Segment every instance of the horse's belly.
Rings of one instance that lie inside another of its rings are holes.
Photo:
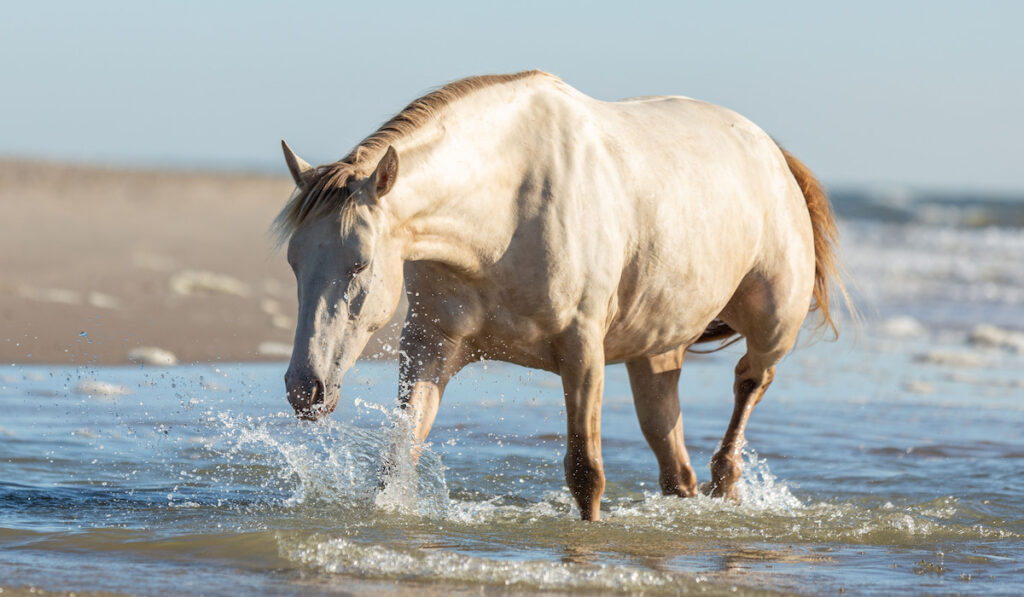
[[[704,310],[699,314],[687,313],[685,309],[673,309],[656,308],[645,310],[650,317],[638,316],[623,318],[614,323],[605,338],[605,353],[607,362],[618,362],[642,356],[659,354],[685,344],[689,344],[699,338],[715,315],[707,315],[708,311]]]
[[[698,269],[693,269],[686,276],[675,272],[661,272],[644,280],[636,279],[625,288],[620,288],[605,339],[605,352],[607,361],[620,361],[641,356],[650,356],[692,343],[700,337],[709,325],[722,311],[731,299],[742,277],[742,273],[738,269],[734,275],[720,276],[707,275]]]

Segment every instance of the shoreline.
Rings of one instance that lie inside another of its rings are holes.
[[[0,158],[0,200],[7,216],[0,221],[0,363],[33,365],[50,364],[112,365],[133,363],[128,353],[147,348],[168,352],[176,362],[259,362],[286,359],[292,345],[296,310],[294,279],[281,250],[276,250],[269,233],[270,224],[294,188],[289,178],[254,174],[119,169]],[[365,355],[378,354],[385,343],[394,345],[397,327],[388,325],[368,346]]]

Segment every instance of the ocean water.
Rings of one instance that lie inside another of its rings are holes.
[[[398,482],[379,492],[376,473],[389,446],[409,440],[393,411],[398,366],[388,361],[360,362],[347,376],[340,407],[329,421],[313,424],[295,421],[283,396],[283,364],[208,364],[171,367],[71,367],[11,365],[0,368],[0,585],[6,593],[30,590],[162,594],[508,593],[781,594],[863,593],[1018,594],[1024,581],[1024,236],[1016,229],[848,221],[843,225],[845,259],[858,284],[854,292],[865,319],[836,342],[812,342],[810,333],[779,367],[775,382],[749,423],[741,505],[708,498],[680,499],[658,495],[656,465],[637,426],[624,367],[608,367],[603,415],[604,457],[608,482],[599,523],[580,523],[563,479],[564,415],[558,377],[496,362],[470,366],[451,384],[419,465],[398,467]],[[730,416],[733,366],[741,351],[735,347],[686,362],[680,387],[688,449],[701,482]]]

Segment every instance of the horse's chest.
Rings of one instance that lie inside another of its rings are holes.
[[[461,342],[469,353],[468,358],[502,360],[532,367],[551,369],[555,366],[551,348],[551,340],[559,335],[572,321],[573,311],[570,301],[557,300],[544,285],[517,285],[510,287],[488,283],[479,282],[447,285],[443,292],[410,289],[412,293],[413,309],[419,312],[416,317],[425,317],[434,324],[446,335]]]

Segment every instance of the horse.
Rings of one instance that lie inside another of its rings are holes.
[[[287,398],[299,418],[317,420],[336,409],[343,378],[373,333],[393,317],[404,289],[410,307],[400,335],[398,402],[420,443],[427,438],[449,379],[470,362],[496,359],[561,375],[567,420],[565,478],[583,520],[598,520],[605,481],[601,451],[601,410],[605,364],[625,362],[641,430],[657,459],[661,491],[684,497],[698,495],[697,479],[685,447],[677,384],[686,352],[697,343],[745,340],[746,351],[735,366],[734,412],[710,466],[711,479],[699,489],[714,497],[737,499],[745,429],[752,411],[774,378],[775,365],[790,351],[808,313],[818,310],[822,326],[838,333],[829,309],[829,292],[839,286],[835,220],[825,191],[809,169],[749,120],[726,108],[680,96],[650,96],[610,102],[593,99],[548,73],[529,71],[512,74],[477,76],[449,83],[412,102],[338,161],[313,168],[282,141],[285,161],[297,187],[273,224],[297,280],[298,313],[293,352],[285,377]]]

